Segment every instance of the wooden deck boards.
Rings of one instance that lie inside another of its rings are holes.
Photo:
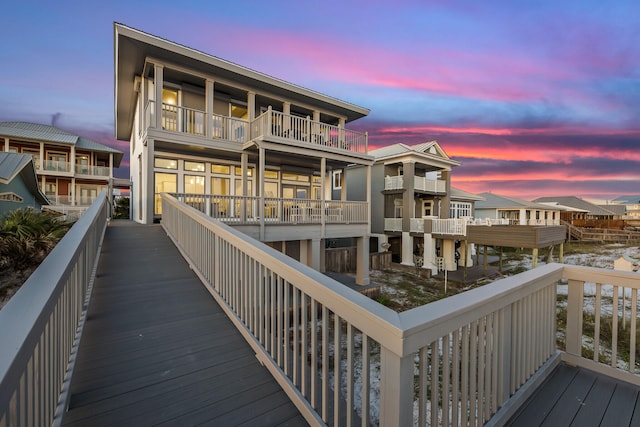
[[[593,427],[598,426],[614,426],[619,427],[640,425],[640,403],[638,399],[640,387],[636,386],[581,368],[560,364],[547,380],[519,410],[506,425],[517,427],[560,426]]]
[[[113,221],[107,229],[93,294],[72,380],[69,410],[62,421],[66,425],[195,425],[308,425],[266,369],[260,365],[250,347],[207,291],[159,226],[145,226],[126,221]]]

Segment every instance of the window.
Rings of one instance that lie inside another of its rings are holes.
[[[170,169],[174,170],[178,168],[178,165],[177,160],[171,159],[159,158],[155,158],[154,160],[154,164],[156,168]]]
[[[240,176],[242,176],[242,171],[241,167],[235,167],[235,175]],[[253,175],[253,168],[247,168],[247,175],[248,177],[252,177]]]
[[[76,157],[76,171],[77,173],[86,175],[89,174],[89,157],[90,156],[86,155],[77,154]]]
[[[38,149],[26,148],[22,148],[22,153],[31,155],[33,158],[34,164],[37,170],[38,169],[40,168],[40,152]]]
[[[191,194],[205,194],[205,176],[185,175],[184,178],[184,193]]]
[[[204,172],[205,170],[205,164],[201,162],[185,161],[184,164],[184,169],[185,171],[189,171]]]
[[[230,182],[229,178],[225,178],[213,177],[211,181],[211,194],[216,195],[230,195]]]
[[[333,189],[341,189],[342,187],[342,171],[340,170],[338,171],[333,171],[333,176],[332,174],[333,180]]]
[[[423,200],[422,209],[422,215],[425,216],[430,216],[434,215],[433,212],[433,200]]]
[[[265,170],[264,173],[264,179],[278,179],[279,177],[279,173],[278,171],[270,170]]]
[[[154,214],[162,214],[162,207],[160,193],[166,192],[169,193],[175,193],[177,190],[177,175],[169,173],[161,173],[155,172],[155,199]]]
[[[211,172],[216,174],[229,175],[230,175],[231,171],[231,167],[229,165],[213,164],[211,166]]]
[[[283,171],[282,178],[284,180],[302,182],[309,182],[310,178],[306,175],[302,175],[289,173],[284,173]]]
[[[59,152],[47,152],[47,161],[45,169],[51,171],[58,171],[67,172],[70,170],[67,161],[67,154]]]
[[[472,217],[472,207],[471,203],[459,202],[451,202],[450,207],[450,217],[456,219],[466,217]]]
[[[13,192],[2,192],[4,193],[0,193],[0,201],[4,201],[15,202],[19,203],[23,202],[23,198],[15,193]]]

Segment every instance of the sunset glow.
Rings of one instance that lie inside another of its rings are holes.
[[[346,126],[369,134],[369,149],[400,142],[408,144],[437,140],[450,157],[463,163],[452,172],[453,185],[470,192],[491,192],[528,199],[544,196],[570,195],[606,201],[624,194],[640,194],[640,33],[638,29],[640,2],[631,0],[596,1],[482,2],[471,1],[439,2],[417,0],[356,2],[281,2],[276,6],[268,2],[154,2],[153,6],[117,0],[89,5],[85,2],[36,2],[27,0],[6,6],[1,28],[3,61],[0,71],[0,120],[22,120],[54,125],[126,152],[118,176],[129,177],[128,142],[113,140],[113,20],[152,34],[371,110],[371,115]]]

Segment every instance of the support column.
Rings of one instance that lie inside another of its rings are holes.
[[[527,209],[520,209],[519,212],[519,225],[527,225],[526,210]]]
[[[559,256],[558,254],[559,259],[559,263],[563,263],[563,251],[564,243],[560,243],[559,248]]]
[[[326,158],[322,157],[320,160],[320,182],[321,204],[321,236],[324,237],[326,232],[326,199],[325,188],[326,184],[325,180],[326,176]]]
[[[4,139],[4,150],[5,152],[9,152],[9,139],[10,138],[6,137]],[[42,148],[42,143],[41,146]]]
[[[214,85],[214,81],[210,79],[206,79],[205,84],[205,100],[206,104],[205,111],[205,118],[204,122],[205,126],[205,136],[209,139],[213,137],[213,120],[214,102],[215,92]]]
[[[347,172],[347,167],[342,168],[341,181],[341,187],[340,200],[342,201],[346,201],[347,199],[347,176],[346,178]]]
[[[401,264],[405,265],[414,266],[413,257],[413,238],[409,232],[402,232],[402,251]]]
[[[264,183],[265,159],[265,149],[260,146],[259,151],[259,167],[258,173],[256,178],[259,185],[259,210],[258,214],[260,218],[260,228],[259,235],[260,241],[264,241],[264,235],[265,221],[264,217],[265,213],[265,206]]]
[[[245,196],[248,196],[248,159],[248,153],[244,152],[241,155],[241,172],[242,176],[241,185],[241,196],[243,196],[241,200],[240,206],[241,210],[240,214],[241,222],[245,224],[247,217],[247,200]]]
[[[144,214],[142,220],[144,224],[152,224],[154,220],[154,201],[155,197],[154,174],[154,139],[147,139],[147,143],[144,149],[143,173],[142,176],[144,181],[141,185],[141,191],[140,196],[143,197],[143,204]]]
[[[114,166],[113,157],[113,153],[110,153],[109,156],[109,178],[113,178],[113,164]]]
[[[473,267],[473,260],[472,256],[473,248],[473,244],[469,244],[466,239],[460,246],[460,266],[469,267]]]
[[[299,262],[305,265],[310,266],[309,254],[310,250],[309,245],[310,240],[300,240],[299,243]]]
[[[159,64],[154,64],[154,78],[155,112],[155,129],[162,129],[162,110],[163,112],[162,103],[163,77],[164,66]]]
[[[326,243],[325,239],[320,239],[319,253],[320,257],[319,262],[319,268],[318,270],[323,273],[326,272]]]
[[[247,95],[247,106],[249,118],[249,123],[251,124],[255,118],[256,103],[255,99],[256,95],[254,92],[248,92]]]
[[[45,143],[40,143],[39,146],[39,160],[40,158],[38,170],[44,170],[45,159],[44,144]],[[6,142],[7,148],[8,146],[8,138]],[[42,188],[44,192],[44,185]]]
[[[403,207],[402,230],[405,231],[410,231],[411,218],[415,218],[414,193],[415,162],[408,162],[403,162]],[[403,240],[404,242],[404,235]]]
[[[72,206],[76,206],[78,205],[76,199],[76,184],[75,177],[72,177],[71,180],[71,186],[70,190],[71,204]]]
[[[532,267],[535,268],[537,267],[538,259],[538,252],[539,252],[538,248],[533,248],[532,253]]]
[[[457,266],[455,260],[455,241],[453,240],[446,239],[442,241],[442,255],[444,258],[444,268],[448,271],[457,271]]]
[[[414,391],[413,387],[414,379],[414,358],[413,354],[403,357],[398,356],[390,350],[383,346],[380,351],[381,367],[381,372],[386,373],[381,377],[380,392],[380,402],[384,402],[380,409],[380,425],[385,426],[407,426],[413,424],[413,413]]]
[[[308,261],[308,265],[315,270],[320,271],[321,269],[321,253],[323,252],[322,247],[323,240],[315,238],[308,241],[307,247],[308,251],[308,255],[307,259]]]
[[[431,270],[431,274],[435,275],[438,273],[436,260],[436,256],[435,239],[433,238],[431,233],[424,233],[423,240],[424,238],[423,251],[423,268]]]
[[[357,257],[356,280],[356,284],[360,285],[365,286],[370,284],[369,267],[369,240],[368,236],[363,236],[356,239],[357,247]]]

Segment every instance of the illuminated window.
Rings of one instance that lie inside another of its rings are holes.
[[[169,193],[175,193],[177,190],[177,174],[161,173],[155,173],[155,185],[154,210],[155,214],[162,214],[162,207],[160,193],[166,192]]]
[[[201,162],[184,161],[184,170],[189,171],[204,172],[205,170],[205,164]]]
[[[211,172],[213,173],[225,175],[229,175],[231,170],[231,168],[229,165],[213,164],[211,166]]]
[[[174,169],[174,170],[178,168],[177,161],[178,160],[171,159],[159,158],[155,158],[154,160],[154,164],[156,168],[170,169]]]

